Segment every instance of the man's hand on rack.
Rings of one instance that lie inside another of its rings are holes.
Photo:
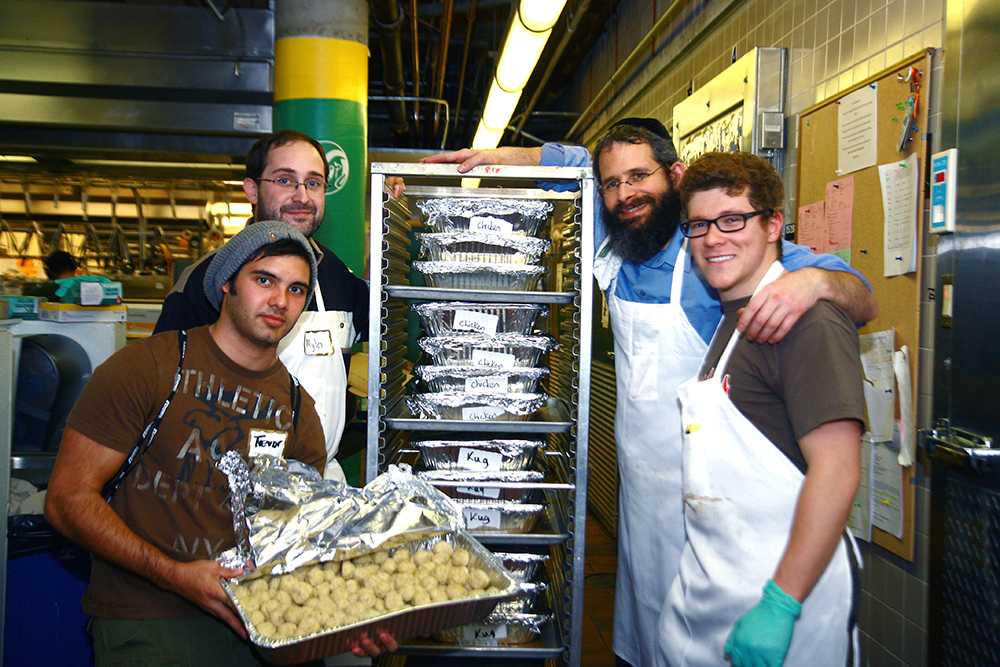
[[[168,577],[170,589],[225,622],[243,639],[247,639],[247,632],[232,606],[230,601],[222,587],[220,579],[240,576],[243,571],[238,568],[227,568],[212,560],[199,560],[185,563],[177,562]]]
[[[403,178],[398,176],[390,176],[385,179],[384,186],[385,190],[392,199],[399,199],[405,191],[405,183]]]
[[[393,636],[388,631],[382,630],[378,630],[377,640],[371,639],[367,632],[363,632],[356,640],[352,646],[352,653],[357,656],[362,657],[366,656],[373,657],[378,657],[383,652],[395,652],[398,648],[398,644]]]
[[[538,166],[541,161],[541,147],[499,147],[491,149],[465,149],[435,154],[422,159],[422,163],[459,163],[458,169],[459,173],[465,173],[478,166],[485,165],[505,165]]]

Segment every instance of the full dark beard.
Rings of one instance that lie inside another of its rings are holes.
[[[670,240],[676,232],[679,222],[681,210],[681,204],[677,193],[672,191],[665,194],[660,203],[653,206],[648,223],[639,225],[622,223],[616,214],[604,207],[604,219],[608,232],[612,249],[625,260],[635,263],[643,263],[658,253]]]

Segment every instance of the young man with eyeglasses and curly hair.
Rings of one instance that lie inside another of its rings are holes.
[[[779,175],[767,161],[749,153],[708,153],[689,165],[680,184],[680,198],[688,216],[680,225],[701,275],[720,295],[725,314],[698,374],[678,388],[683,428],[683,487],[686,541],[661,625],[661,647],[670,665],[711,666],[730,662],[734,667],[795,665],[836,666],[858,664],[855,605],[858,562],[856,548],[845,527],[860,477],[860,437],[864,430],[865,410],[858,335],[850,317],[834,303],[820,300],[801,316],[780,343],[769,345],[744,340],[736,329],[739,309],[786,272],[781,260],[783,186]]]
[[[312,237],[324,221],[324,206],[329,168],[323,147],[313,137],[291,130],[284,130],[259,139],[248,152],[243,190],[253,207],[253,220],[279,220],[296,229],[308,238],[318,261],[318,289],[295,327],[281,343],[278,351],[283,362],[315,399],[327,442],[326,477],[343,481],[344,475],[336,457],[345,422],[347,373],[351,345],[368,337],[369,288],[366,281],[354,275],[332,250]],[[214,255],[207,255],[181,274],[167,298],[155,328],[155,333],[196,327],[214,321],[219,311],[205,298],[203,286],[205,275]]]
[[[675,390],[697,372],[722,313],[718,294],[687,259],[688,250],[678,226],[682,219],[678,187],[685,171],[664,125],[654,118],[626,118],[615,122],[596,143],[594,164],[596,202],[594,275],[607,300],[614,340],[617,393],[615,432],[619,479],[619,543],[613,650],[621,663],[640,666],[668,664],[659,642],[659,624],[684,543],[683,506],[681,491],[681,418]],[[858,323],[874,318],[876,303],[861,277],[837,257],[812,255],[806,248],[785,242],[784,249],[787,273],[763,290],[745,306],[738,325],[746,338],[774,344],[783,338],[799,318],[821,299],[836,302]],[[590,166],[590,152],[584,147],[548,143],[539,148],[502,147],[488,150],[465,149],[433,156],[424,161],[458,163],[460,173],[482,164]]]

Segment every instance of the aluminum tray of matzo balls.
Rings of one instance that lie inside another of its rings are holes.
[[[481,620],[490,614],[497,604],[518,594],[519,586],[496,557],[465,532],[451,533],[346,560],[306,566],[288,574],[226,581],[222,584],[247,628],[251,641],[262,649],[265,659],[276,664],[293,664],[347,652],[362,631],[372,636],[383,629],[399,640]]]

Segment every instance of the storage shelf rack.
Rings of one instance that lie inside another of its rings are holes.
[[[481,167],[461,176],[453,165],[373,163],[371,167],[371,217],[370,240],[371,292],[368,393],[367,475],[370,480],[394,463],[416,461],[410,438],[489,434],[498,437],[544,437],[546,447],[536,466],[546,474],[543,483],[507,483],[499,486],[532,487],[545,498],[546,517],[531,534],[496,532],[474,534],[483,543],[495,550],[523,550],[548,553],[548,603],[554,618],[536,642],[517,646],[461,646],[412,639],[399,648],[401,654],[459,657],[472,661],[478,658],[542,659],[577,666],[581,661],[591,343],[593,230],[593,179],[589,170],[581,168],[501,166]],[[556,338],[560,346],[548,355],[549,376],[543,387],[552,400],[529,422],[495,422],[417,419],[406,411],[404,378],[411,328],[410,305],[423,301],[462,301],[484,303],[525,303],[545,305],[544,332]],[[439,196],[520,198],[552,200],[555,211],[546,233],[553,246],[543,261],[546,271],[540,291],[472,290],[424,287],[411,269],[413,242],[411,232],[421,224],[415,201]],[[407,182],[407,193],[398,200],[385,195],[385,180],[398,175]],[[556,183],[576,189],[562,192],[538,189],[536,182]],[[462,177],[481,179],[482,187],[469,188],[460,186]]]

